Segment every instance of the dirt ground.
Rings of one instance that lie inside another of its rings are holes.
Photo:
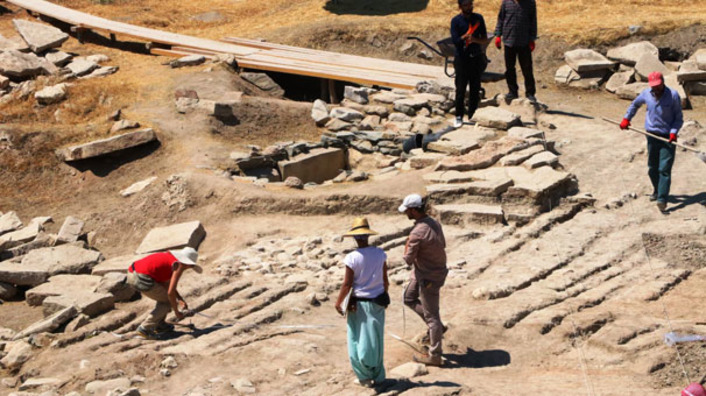
[[[69,214],[85,220],[87,229],[97,232],[96,248],[109,258],[131,253],[152,227],[199,219],[209,234],[199,249],[207,276],[185,279],[187,300],[203,304],[205,315],[188,319],[199,331],[185,329],[169,340],[152,342],[122,338],[99,331],[66,346],[40,348],[20,372],[0,371],[0,378],[61,377],[60,394],[84,390],[85,382],[122,377],[144,376],[135,386],[154,395],[233,395],[232,381],[248,379],[260,394],[352,395],[363,394],[445,395],[568,394],[607,395],[675,395],[687,384],[677,350],[691,380],[703,382],[706,374],[706,342],[697,342],[670,348],[661,339],[669,331],[706,334],[706,318],[699,304],[706,299],[706,237],[698,232],[706,222],[706,164],[680,151],[673,172],[671,213],[662,216],[649,201],[643,137],[619,130],[595,117],[621,118],[629,103],[607,93],[557,88],[552,79],[570,40],[554,37],[542,41],[535,55],[539,100],[549,107],[538,119],[557,128],[545,130],[548,139],[556,142],[562,167],[578,177],[580,193],[590,193],[597,202],[559,221],[546,213],[524,227],[447,227],[449,262],[466,262],[450,278],[442,293],[442,318],[451,328],[444,338],[446,366],[410,380],[393,381],[374,391],[356,387],[347,357],[345,326],[332,307],[343,273],[314,279],[303,291],[292,287],[280,275],[247,270],[223,277],[218,269],[225,258],[274,241],[306,241],[321,237],[327,247],[350,248],[350,241],[333,242],[356,215],[365,214],[375,226],[395,231],[411,225],[394,208],[405,194],[424,191],[423,170],[404,173],[395,178],[297,191],[235,183],[216,173],[232,151],[248,151],[247,144],[266,146],[278,141],[318,140],[320,134],[310,117],[310,103],[256,99],[265,95],[254,90],[236,125],[220,124],[199,115],[178,115],[173,107],[174,90],[185,89],[216,95],[223,90],[249,90],[249,85],[225,69],[168,69],[161,59],[69,40],[65,47],[80,54],[105,53],[121,68],[104,86],[91,86],[64,105],[79,106],[89,97],[97,104],[84,113],[76,112],[77,124],[56,122],[54,114],[60,105],[40,109],[18,106],[6,110],[0,130],[9,136],[10,146],[0,152],[0,212],[15,210],[22,219],[51,214],[55,222],[46,228],[54,233]],[[56,160],[52,150],[57,147],[107,134],[106,116],[118,107],[125,117],[156,128],[161,142],[125,157],[96,160],[76,169]],[[365,28],[343,24],[279,34],[277,42],[410,61],[419,59],[398,52],[405,29],[361,35]],[[704,42],[706,26],[694,25],[653,37],[633,36],[614,45],[648,38],[680,60]],[[390,287],[393,303],[386,313],[386,332],[411,339],[425,329],[420,319],[401,309],[402,281]],[[41,317],[41,310],[17,301],[0,304],[0,326],[20,330]],[[388,371],[410,360],[411,349],[389,337],[385,337],[385,365]],[[128,333],[150,306],[144,300],[120,305],[116,311],[134,314],[120,329]],[[134,197],[122,198],[118,191],[149,176],[158,176],[157,183]],[[706,101],[696,97],[684,118],[706,124]],[[168,378],[160,375],[160,361],[173,355],[179,364]],[[490,47],[491,71],[502,70],[501,53]],[[170,191],[165,180],[178,174],[183,192]],[[322,292],[329,300],[312,307],[306,295]],[[616,209],[605,205],[632,193],[637,196]],[[503,82],[486,85],[488,95],[506,92]],[[502,298],[477,298],[479,292],[503,289]],[[10,16],[0,17],[0,34],[11,31]],[[401,247],[388,250],[391,263],[400,263]],[[165,205],[164,194],[181,204]],[[644,108],[632,124],[642,125]],[[706,136],[699,137],[700,148],[705,149]],[[404,279],[407,273],[401,266],[397,273]],[[0,387],[0,395],[16,391]],[[475,230],[483,237],[466,237]],[[233,293],[238,283],[249,283]],[[96,100],[102,94],[111,100]]]

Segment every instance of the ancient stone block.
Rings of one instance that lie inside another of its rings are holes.
[[[35,53],[40,53],[52,48],[56,48],[62,46],[60,45],[70,37],[65,33],[55,27],[26,20],[14,19],[13,24],[15,28],[30,48]]]
[[[576,50],[569,51],[564,54],[564,58],[566,62],[571,68],[577,72],[586,72],[590,71],[612,69],[615,67],[615,63],[594,50],[586,49],[574,49]]]
[[[88,143],[57,150],[56,153],[60,159],[67,162],[91,158],[138,146],[144,144],[157,140],[155,133],[151,128],[128,133]]]
[[[188,246],[197,249],[199,245],[206,235],[206,232],[202,225],[199,221],[193,221],[184,223],[151,229],[136,251],[136,254],[141,254],[182,248]]]
[[[311,150],[308,154],[300,155],[286,161],[280,161],[278,165],[282,178],[285,179],[290,176],[296,176],[305,183],[311,182],[322,183],[326,180],[332,179],[338,175],[340,171],[348,167],[346,162],[345,153],[343,150],[336,148],[323,148]]]

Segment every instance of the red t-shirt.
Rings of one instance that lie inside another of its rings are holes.
[[[140,274],[147,275],[159,283],[167,282],[171,279],[173,264],[178,261],[170,252],[163,252],[159,253],[155,253],[134,262],[135,271]]]

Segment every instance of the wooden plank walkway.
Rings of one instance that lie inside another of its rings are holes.
[[[42,0],[3,0],[38,14],[44,15],[82,29],[95,30],[142,41],[165,45],[170,48],[154,48],[150,51],[155,54],[178,57],[188,54],[200,54],[212,56],[219,54],[230,54],[234,55],[240,67],[261,70],[308,76],[367,85],[395,88],[413,89],[419,81],[426,80],[438,81],[443,84],[453,84],[452,80],[445,76],[441,67],[364,57],[276,44],[231,37],[218,41],[162,31],[114,21],[73,10]]]

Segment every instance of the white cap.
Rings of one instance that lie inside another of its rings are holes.
[[[404,213],[407,209],[412,208],[423,208],[423,202],[422,197],[418,194],[410,194],[404,198],[402,205],[398,207],[399,212]]]
[[[198,273],[202,273],[202,268],[198,265],[196,263],[198,259],[198,252],[194,248],[190,247],[186,247],[179,250],[170,250],[170,253],[181,263],[186,265],[193,266],[195,271]]]

